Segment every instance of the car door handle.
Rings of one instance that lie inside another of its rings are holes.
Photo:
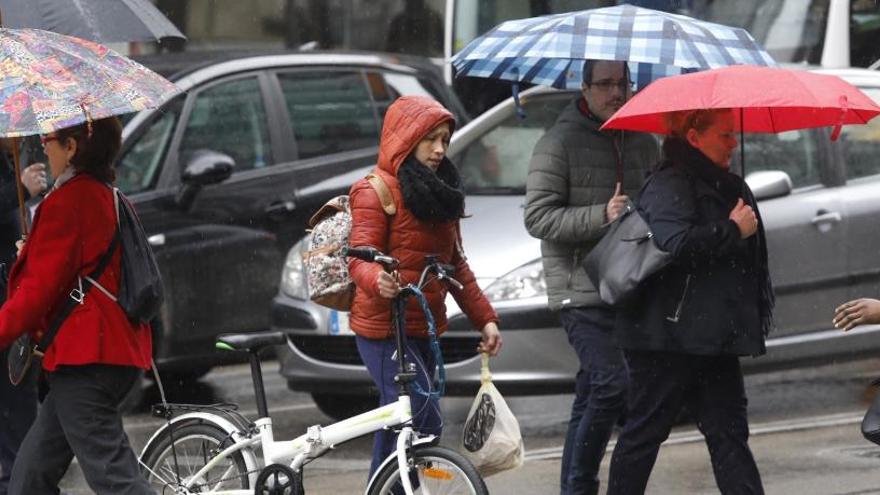
[[[265,213],[270,214],[282,214],[291,212],[296,209],[296,205],[294,201],[290,200],[285,200],[281,201],[277,201],[269,204],[264,210]]]
[[[818,211],[816,215],[811,221],[812,225],[817,225],[831,223],[837,223],[841,221],[842,217],[839,212],[831,212],[823,209]]]
[[[152,246],[163,246],[166,242],[166,238],[165,234],[156,234],[148,237],[147,242]]]

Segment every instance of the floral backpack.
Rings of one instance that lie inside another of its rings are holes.
[[[310,219],[311,234],[308,244],[308,249],[303,255],[304,268],[310,299],[320,305],[342,311],[350,310],[355,287],[348,271],[347,259],[342,254],[342,249],[348,246],[348,240],[352,224],[349,196],[341,195],[328,200]],[[374,174],[369,174],[366,178],[378,195],[384,211],[388,215],[394,215],[396,210],[390,190],[382,178]]]

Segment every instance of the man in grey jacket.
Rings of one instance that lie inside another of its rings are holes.
[[[531,235],[540,239],[550,308],[560,311],[560,319],[580,362],[570,422],[563,452],[560,480],[562,495],[599,493],[598,471],[609,437],[625,405],[628,378],[625,360],[612,335],[615,316],[612,309],[603,304],[581,265],[584,258],[607,230],[605,225],[622,214],[631,193],[639,192],[646,173],[660,158],[657,140],[647,134],[599,130],[600,126],[632,96],[632,84],[627,66],[624,62],[586,60],[583,71],[582,94],[563,110],[554,125],[537,143],[531,159],[527,183],[525,225]]]

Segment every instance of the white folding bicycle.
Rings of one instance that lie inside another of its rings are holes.
[[[153,414],[168,420],[148,441],[140,457],[142,468],[152,487],[158,494],[275,495],[303,495],[302,472],[306,464],[349,440],[384,429],[391,429],[398,432],[395,452],[388,456],[370,479],[365,492],[370,495],[387,494],[459,494],[480,495],[489,494],[485,484],[472,464],[458,452],[438,445],[438,437],[417,433],[412,426],[412,414],[409,384],[416,380],[415,366],[398,358],[398,401],[327,426],[310,426],[306,433],[292,440],[275,440],[266,400],[258,351],[268,346],[284,344],[285,336],[279,332],[221,335],[216,342],[219,349],[248,351],[259,418],[253,423],[239,413],[236,404],[193,405],[166,403],[154,406]],[[397,356],[404,356],[406,337],[398,315],[403,315],[407,297],[416,296],[425,302],[420,289],[435,279],[461,286],[449,276],[450,267],[437,262],[434,257],[426,257],[426,264],[418,283],[405,286],[393,301],[391,312],[397,347]],[[381,264],[389,273],[397,268],[397,260],[371,249],[349,249],[346,255]]]

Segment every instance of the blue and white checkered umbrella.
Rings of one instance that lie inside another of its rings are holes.
[[[702,21],[685,16],[624,4],[618,6],[508,21],[501,24],[486,34],[475,39],[450,60],[460,76],[491,78],[544,85],[560,88],[579,88],[582,80],[582,66],[585,59],[628,61],[636,86],[641,87],[660,77],[737,64],[777,65],[771,57],[746,30]]]

